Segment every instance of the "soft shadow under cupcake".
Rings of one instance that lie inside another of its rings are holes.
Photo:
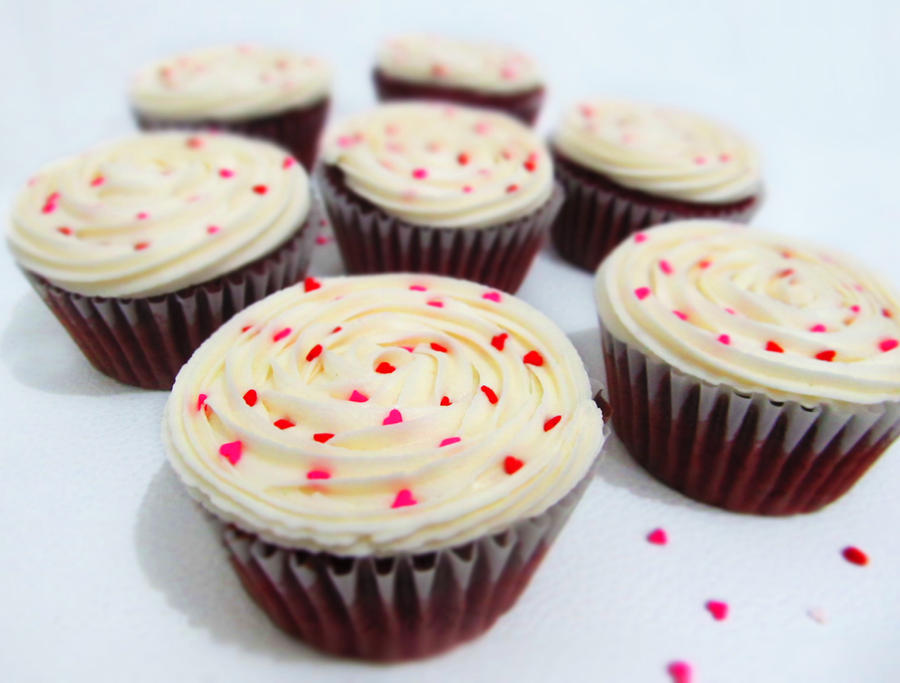
[[[136,392],[140,389],[122,384],[104,375],[93,368],[75,344],[35,293],[28,291],[21,297],[12,310],[9,323],[0,338],[0,353],[13,376],[20,382],[37,389],[57,394],[88,395],[107,395]]]

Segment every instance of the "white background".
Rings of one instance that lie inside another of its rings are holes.
[[[900,679],[900,454],[895,447],[848,496],[823,512],[801,518],[767,519],[739,516],[700,506],[656,484],[612,446],[599,477],[521,602],[487,636],[444,657],[410,665],[378,667],[323,658],[279,633],[242,592],[214,535],[164,463],[157,430],[166,394],[123,387],[93,372],[5,255],[0,258],[0,444],[0,679],[13,681],[302,680],[519,680],[666,681],[665,664],[680,657],[694,664],[696,682],[893,681]],[[91,2],[1,1],[0,63],[6,87],[0,108],[0,196],[5,207],[27,176],[47,161],[132,130],[123,90],[132,71],[148,59],[193,46],[224,42],[270,43],[323,55],[336,66],[335,114],[371,104],[370,62],[379,36],[419,28],[512,41],[536,54],[550,80],[550,98],[540,125],[551,126],[561,105],[593,93],[613,93],[678,104],[729,120],[759,143],[766,161],[767,199],[756,223],[831,244],[858,256],[899,284],[897,230],[900,219],[900,2],[612,2],[448,0],[441,2],[187,0]],[[567,267],[548,249],[519,292],[575,335],[593,375],[598,365],[589,276]],[[849,543],[865,548],[873,560],[865,569],[845,563],[839,551]],[[728,601],[733,612],[727,622],[714,622],[702,606],[710,597]],[[333,246],[317,253],[317,272],[337,272]],[[644,534],[661,524],[671,539],[663,549],[646,543]],[[823,625],[806,615],[812,607],[828,616]]]

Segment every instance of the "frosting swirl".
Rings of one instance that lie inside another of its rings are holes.
[[[588,379],[574,346],[550,320],[522,301],[474,283],[430,275],[390,274],[315,280],[278,292],[237,314],[202,345],[179,373],[165,412],[163,430],[170,461],[197,498],[215,514],[278,544],[345,555],[415,553],[460,544],[541,513],[564,496],[587,474],[604,440],[601,412],[592,401]]]
[[[340,169],[349,188],[388,213],[415,225],[469,228],[492,226],[532,213],[548,200],[554,188],[552,161],[543,143],[530,129],[509,116],[486,110],[432,103],[404,102],[385,105],[340,121],[327,132],[323,152],[324,162]]]
[[[717,123],[692,113],[641,103],[616,100],[594,99],[576,105],[566,112],[552,139],[553,147],[566,157],[605,176],[619,185],[662,197],[700,203],[721,204],[745,199],[757,193],[761,186],[760,164],[754,148],[740,136]]]
[[[7,241],[20,265],[68,291],[94,296],[143,297],[170,292],[218,277],[251,262],[278,247],[300,228],[309,210],[309,182],[301,165],[279,148],[268,143],[222,134],[153,133],[133,136],[54,163],[41,170],[15,200]]]
[[[204,49],[170,57],[145,67],[135,76],[130,93],[132,104],[141,113],[153,116],[185,120],[206,119],[233,120],[276,113],[292,108],[311,104],[326,97],[330,89],[331,69],[318,58],[293,54],[287,51],[253,46],[224,46]]]
[[[460,40],[447,37],[424,34],[409,34],[391,38],[382,44],[377,55],[377,65],[379,70],[388,75],[410,81],[452,87],[460,87],[483,92],[508,94],[541,87],[542,79],[535,63],[528,55],[504,45]]]
[[[900,398],[900,322],[900,300],[892,289],[869,270],[845,258],[794,239],[717,221],[680,221],[639,233],[619,247],[602,263],[596,275],[595,292],[602,325],[616,337],[708,382],[726,384],[739,390],[762,391],[775,398],[789,398],[814,403],[824,400],[870,404]]]

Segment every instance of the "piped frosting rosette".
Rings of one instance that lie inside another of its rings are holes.
[[[871,404],[900,399],[900,323],[900,300],[890,287],[869,270],[842,256],[791,238],[756,230],[736,230],[732,224],[709,221],[681,221],[636,234],[610,254],[596,274],[596,297],[602,324],[613,336],[681,370],[712,383],[722,383],[744,391],[761,391],[774,398],[792,398],[808,403],[825,401]]]
[[[330,88],[331,70],[323,61],[315,57],[299,55],[284,50],[243,45],[208,48],[174,56],[147,66],[136,75],[131,88],[131,100],[136,109],[144,115],[180,120],[203,119],[232,120],[271,114],[312,104],[326,97]]]
[[[542,314],[514,297],[465,281],[426,275],[391,274],[316,280],[276,293],[234,317],[203,345],[179,374],[165,412],[164,436],[172,464],[202,503],[218,516],[277,544],[344,555],[383,555],[451,547],[497,531],[547,510],[586,477],[604,441],[601,412],[592,401],[588,379],[575,349],[560,330]]]
[[[302,226],[309,209],[309,183],[303,168],[285,151],[271,144],[223,134],[154,133],[137,135],[49,165],[35,176],[14,203],[8,241],[20,265],[66,290],[92,296],[145,297],[173,291],[218,277],[247,264],[277,248]]]
[[[378,68],[387,75],[411,81],[453,87],[462,87],[490,93],[511,93],[540,87],[542,80],[535,62],[527,55],[513,48],[497,44],[459,40],[447,37],[424,34],[410,34],[392,38],[384,43],[379,50],[377,61]]]
[[[595,171],[624,187],[663,197],[704,204],[725,204],[745,199],[759,192],[761,185],[760,162],[755,149],[741,136],[719,123],[689,112],[643,103],[599,98],[582,102],[567,110],[551,142],[559,153],[584,167]]]
[[[388,213],[414,225],[441,227],[476,228],[500,224],[533,213],[547,202],[553,191],[553,165],[544,144],[531,130],[511,117],[485,110],[457,106],[416,102],[385,105],[340,121],[326,135],[323,153],[323,162],[338,168],[343,174],[345,183],[352,191]]]

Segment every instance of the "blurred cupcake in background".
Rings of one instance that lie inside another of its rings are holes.
[[[32,285],[97,369],[122,382],[147,388],[168,389],[179,369],[198,345],[232,314],[268,294],[303,279],[308,264],[313,230],[307,229],[310,194],[308,179],[301,165],[285,151],[269,143],[226,134],[169,132],[140,134],[52,164],[39,171],[15,200],[8,237],[9,247]]]
[[[327,279],[278,292],[237,315],[202,345],[179,374],[165,410],[163,433],[169,460],[194,497],[223,523],[226,548],[246,589],[281,629],[328,653],[375,660],[404,660],[435,654],[481,634],[515,604],[588,484],[606,435],[601,411],[592,401],[588,377],[574,346],[554,323],[522,300],[470,282],[428,275],[388,274]]]
[[[225,46],[198,50],[174,56],[147,66],[136,75],[130,90],[131,107],[141,129],[179,128],[224,130],[273,141],[289,150],[307,169],[311,169],[315,159],[319,137],[328,111],[331,81],[331,68],[317,57],[298,55],[287,51],[254,46]]]
[[[687,218],[718,218],[741,222],[749,221],[762,201],[762,184],[759,158],[753,146],[741,136],[718,123],[692,113],[639,102],[598,98],[582,102],[567,110],[552,137],[551,146],[555,159],[557,176],[566,191],[566,200],[553,228],[553,241],[561,256],[584,269],[594,270],[606,254],[633,232],[658,224]]]
[[[322,194],[346,268],[350,273],[395,272],[426,272],[466,278],[513,293],[519,287],[546,237],[562,201],[562,192],[554,180],[552,158],[542,141],[527,126],[508,116],[488,110],[425,102],[405,102],[384,105],[339,121],[327,132],[318,176]]]
[[[601,326],[613,425],[630,454],[657,479],[699,501],[736,511],[772,515],[812,512],[842,497],[900,434],[900,298],[895,290],[864,266],[826,249],[783,236],[719,221],[692,220],[672,223],[638,233],[615,249],[597,271],[595,292]]]
[[[498,44],[460,40],[421,33],[394,37],[384,42],[378,52],[374,78],[378,98],[383,101],[399,99],[434,99],[501,110],[529,124],[533,124],[537,118],[544,96],[544,83],[535,63],[529,56],[513,48]]]

